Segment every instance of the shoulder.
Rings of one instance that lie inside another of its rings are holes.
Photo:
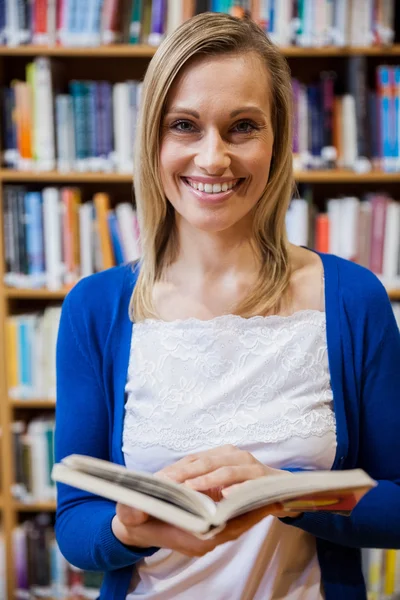
[[[382,303],[386,304],[390,303],[387,292],[384,286],[377,276],[368,269],[360,265],[345,259],[332,255],[320,255],[325,267],[325,277],[331,279],[330,283],[337,284],[337,291],[348,305],[353,304],[359,308],[373,308],[376,304],[382,309]],[[335,284],[331,287],[335,289]]]
[[[118,311],[119,307],[128,305],[138,274],[138,270],[136,266],[130,264],[113,268],[91,275],[80,280],[68,293],[64,301],[63,310],[68,312],[76,327],[83,327],[88,321],[92,324],[99,322],[103,324],[109,323],[112,318]]]

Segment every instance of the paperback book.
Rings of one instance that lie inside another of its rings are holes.
[[[288,517],[292,512],[317,511],[322,509],[348,515],[361,499],[377,483],[361,469],[342,471],[305,471],[293,473],[289,472],[272,476],[266,476],[243,483],[220,502],[214,502],[207,494],[193,490],[185,484],[179,484],[152,474],[128,470],[126,467],[91,457],[79,455],[69,455],[53,467],[52,476],[54,480],[141,510],[158,519],[191,532],[196,535],[204,538],[211,537],[223,529],[229,520],[264,506],[274,505],[273,509],[287,512]]]

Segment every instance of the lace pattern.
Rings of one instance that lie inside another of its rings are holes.
[[[325,313],[309,310],[286,317],[277,316],[245,318],[233,315],[222,316],[206,321],[191,319],[170,322],[147,320],[133,327],[127,385],[127,400],[123,436],[123,448],[160,446],[177,452],[185,452],[229,443],[240,446],[250,442],[271,444],[295,437],[323,436],[328,432],[335,432],[336,428],[327,354]]]

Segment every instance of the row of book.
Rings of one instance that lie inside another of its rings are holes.
[[[398,600],[400,596],[400,550],[372,549],[362,549],[363,569],[368,595],[368,600]]]
[[[23,522],[14,529],[12,538],[13,544],[14,563],[16,578],[16,600],[32,600],[38,598],[78,600],[94,600],[99,597],[99,591],[103,575],[99,572],[93,572],[83,571],[69,564],[62,555],[55,539],[52,517],[47,513],[39,513],[38,515]]]
[[[47,306],[44,311],[26,314],[11,315],[6,318],[7,376],[9,397],[13,399],[54,399],[56,394],[56,382],[55,361],[56,343],[61,311],[60,306]]]
[[[26,81],[13,80],[10,86],[2,88],[4,147],[3,162],[7,168],[44,171],[57,169],[61,172],[76,171],[97,171],[131,173],[133,165],[133,146],[142,87],[142,82],[129,81],[112,84],[106,81],[71,81],[68,85],[68,94],[56,89],[54,73],[50,59],[46,57],[39,57],[26,66]]]
[[[15,469],[12,493],[15,499],[26,504],[44,501],[54,501],[56,497],[56,487],[51,478],[51,472],[54,462],[54,419],[46,417],[36,417],[28,422],[22,421],[14,421],[11,426],[13,445],[14,469]]]
[[[321,252],[328,252],[358,263],[368,268],[381,278],[387,288],[400,288],[400,204],[383,193],[368,193],[362,199],[354,196],[327,199],[325,212],[316,212],[315,206],[310,202],[310,198],[297,198],[293,200],[287,214],[286,223],[289,240],[294,244],[312,247]]]
[[[55,358],[56,342],[61,310],[60,307],[52,306],[45,308],[43,312],[8,316],[6,322],[7,368],[7,376],[8,394],[11,399],[26,400],[29,407],[29,401],[40,398],[53,400],[56,396],[56,385]],[[33,434],[20,429],[22,424],[16,424],[15,433],[21,441],[18,447],[29,449],[33,440],[38,440]],[[396,319],[400,328],[400,303],[393,303],[393,308]],[[25,463],[21,463],[19,470],[21,482],[30,480],[27,474],[23,477]],[[22,489],[31,491],[32,485],[25,485]],[[36,498],[38,493],[43,498],[36,488],[32,498]],[[20,461],[27,452],[19,452]],[[24,491],[22,495],[26,496],[29,491]],[[297,217],[300,213],[295,211],[294,216]]]
[[[3,193],[5,266],[5,284],[13,287],[45,288],[56,290],[74,285],[80,278],[113,266],[138,259],[140,255],[139,234],[136,213],[130,202],[120,202],[113,211],[110,196],[105,193],[97,193],[88,202],[82,202],[82,193],[79,188],[61,187],[63,188],[47,187],[41,191],[29,191],[23,186],[4,186]]]
[[[3,0],[0,4],[0,39],[2,44],[15,45],[30,43],[47,45],[82,46],[95,46],[101,44],[124,43],[145,43],[157,45],[178,26],[193,15],[207,11],[224,12],[241,17],[248,14],[270,35],[274,42],[284,46],[294,44],[305,46],[343,45],[348,44],[358,45],[391,44],[395,34],[395,0],[292,0],[87,0],[83,2],[76,0],[23,0],[7,2]]]
[[[108,194],[101,192],[95,194],[92,200],[82,202],[82,191],[78,188],[44,188],[42,192],[28,190],[23,186],[4,186],[5,282],[7,286],[36,288],[45,287],[51,290],[72,286],[82,277],[107,268],[137,260],[140,256],[140,240],[137,216],[132,204],[128,202],[120,202],[112,209],[112,200]],[[385,194],[373,192],[365,194],[362,198],[352,197],[331,198],[326,201],[326,211],[319,213],[308,190],[304,190],[307,197],[293,199],[287,214],[286,222],[289,239],[295,244],[313,247],[318,251],[332,253],[366,266],[383,279],[387,286],[400,288],[400,204]]]
[[[369,89],[367,85],[367,65],[365,56],[354,56],[347,58],[345,76],[341,80],[334,71],[321,71],[319,81],[306,86],[296,79],[292,80],[294,103],[294,129],[293,148],[295,169],[346,168],[361,172],[367,172],[373,168],[389,172],[400,171],[400,66],[379,65],[375,72],[376,89]]]
[[[142,91],[142,82],[133,80],[112,84],[106,81],[74,80],[68,83],[68,93],[59,93],[55,90],[52,64],[49,58],[39,57],[26,66],[26,81],[16,80],[2,89],[4,143],[3,162],[7,168],[43,171],[56,169],[61,172],[79,171],[132,173],[134,140]],[[294,135],[293,142],[294,164],[296,169],[341,167],[363,172],[375,168],[389,172],[400,171],[400,66],[378,66],[375,73],[376,89],[368,89],[366,56],[353,56],[348,58],[345,75],[342,80],[332,71],[322,71],[318,82],[306,85],[293,78],[294,116]]]
[[[41,513],[24,521],[14,529],[12,539],[17,591],[15,596],[16,600],[31,600],[35,598],[69,600],[97,599],[103,575],[99,572],[86,572],[70,565],[62,555],[55,539],[52,517],[47,513]],[[369,600],[398,600],[400,593],[400,550],[364,549],[362,553],[363,569]],[[5,549],[4,536],[0,530],[0,598],[6,598],[5,587]]]

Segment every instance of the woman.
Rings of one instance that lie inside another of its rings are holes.
[[[143,259],[138,267],[125,266],[91,276],[78,284],[65,300],[59,334],[57,360],[56,461],[71,453],[87,454],[160,474],[210,494],[228,494],[230,488],[252,478],[289,469],[341,469],[361,466],[380,483],[358,505],[351,516],[304,513],[289,519],[264,509],[236,519],[212,541],[205,541],[134,510],[60,484],[56,528],[60,548],[69,561],[81,568],[106,571],[101,599],[191,599],[360,599],[366,597],[360,562],[360,547],[400,547],[400,411],[398,406],[400,339],[385,289],[369,271],[340,259],[288,244],[285,233],[285,214],[293,191],[290,76],[285,60],[254,22],[206,12],[185,23],[163,43],[152,60],[145,78],[136,150],[135,189],[142,234]]]

